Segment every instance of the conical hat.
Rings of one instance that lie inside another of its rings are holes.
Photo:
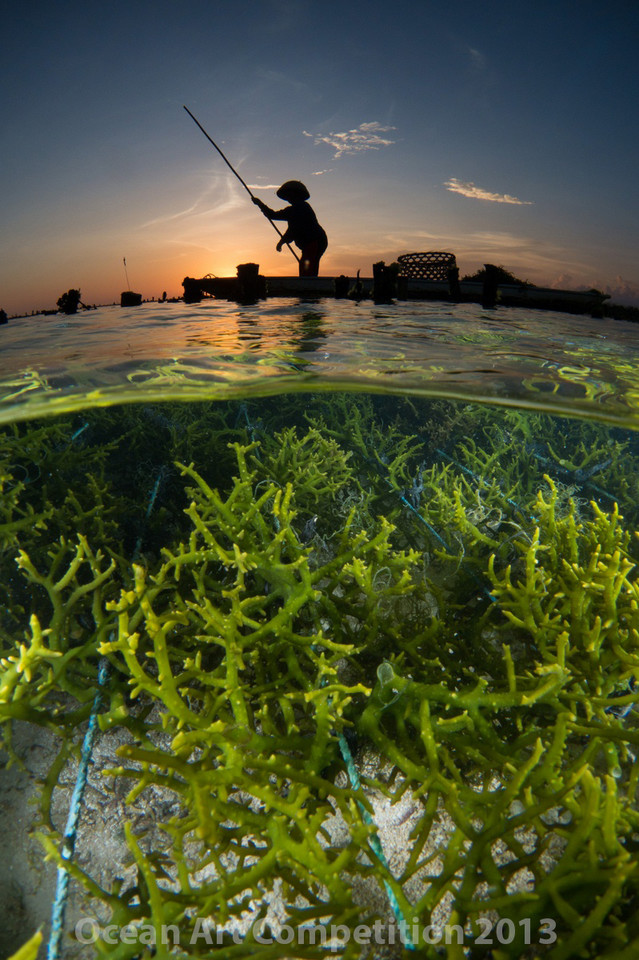
[[[304,184],[299,181],[291,180],[285,182],[277,191],[277,196],[282,199],[290,201],[295,200],[306,200],[310,197],[310,193]]]

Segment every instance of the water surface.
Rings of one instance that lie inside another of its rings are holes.
[[[639,331],[633,323],[511,308],[485,310],[476,304],[408,303],[378,306],[368,301],[271,299],[248,307],[216,300],[194,305],[149,303],[129,310],[114,306],[71,316],[35,317],[14,321],[0,330],[0,422],[105,403],[158,399],[202,399],[274,394],[284,391],[335,388],[471,399],[580,416],[627,425],[635,424],[639,402]]]

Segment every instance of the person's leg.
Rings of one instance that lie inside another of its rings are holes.
[[[317,241],[313,241],[302,248],[299,264],[299,275],[307,277],[317,277],[319,272],[319,263],[322,252]]]

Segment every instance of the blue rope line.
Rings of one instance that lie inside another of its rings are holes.
[[[457,461],[440,448],[436,448],[436,452],[451,462],[466,474],[488,486],[486,479],[482,476],[474,472]],[[535,518],[526,513],[517,503],[502,492],[502,497],[504,501],[511,505],[514,509],[525,517],[534,521]],[[497,485],[500,486],[499,482]]]
[[[72,861],[84,790],[87,782],[88,770],[96,734],[98,713],[102,705],[104,689],[110,673],[110,664],[106,658],[101,658],[98,670],[98,689],[95,696],[87,730],[84,737],[76,781],[72,796],[65,830],[60,851],[63,861]],[[47,953],[47,960],[59,960],[65,913],[68,899],[68,890],[70,875],[66,866],[58,866],[55,898],[52,909],[51,930]]]
[[[160,487],[161,483],[164,478],[164,468],[162,465],[158,472],[156,480],[151,492],[145,515],[145,523],[143,531],[137,539],[132,558],[134,563],[138,559],[141,548],[144,532],[154,506]]]
[[[434,538],[443,546],[447,553],[451,554],[452,550],[446,543],[440,535],[422,515],[407,499],[403,494],[395,490],[401,500],[427,528]],[[468,570],[468,572],[479,588],[488,598],[492,603],[496,602],[496,598],[492,594],[477,575],[472,570]],[[390,484],[390,481],[385,481]]]
[[[404,495],[395,489],[389,481],[386,481],[398,496],[405,506],[412,511],[419,520],[424,524],[431,534],[443,547],[450,555],[451,549],[441,536],[436,530],[408,500]]]
[[[407,948],[412,950],[416,949],[410,936],[409,927],[393,890],[386,880],[382,880],[384,885],[393,914],[396,919],[402,938],[402,942]],[[337,736],[340,749],[347,771],[351,785],[356,792],[362,789],[359,774],[344,734],[340,731]],[[369,845],[389,874],[391,872],[377,833],[369,836]],[[358,806],[367,825],[376,826],[375,822],[362,803],[358,801]],[[328,681],[324,677],[320,683],[321,687]],[[315,644],[311,648],[317,652],[319,646]]]
[[[383,880],[384,885],[392,911],[399,927],[403,945],[410,950],[416,949],[409,932],[409,925],[397,900],[396,895],[387,881]],[[347,742],[343,734],[339,732],[338,739],[340,748],[348,773],[351,784],[354,790],[361,790],[360,778]],[[379,837],[376,833],[369,837],[369,845],[385,869],[390,873],[390,868],[382,847]],[[375,826],[374,820],[362,804],[358,802],[363,818],[367,824]]]
[[[76,781],[71,800],[67,822],[60,852],[63,861],[71,861],[74,851],[77,829],[97,727],[97,716],[102,704],[104,691],[110,672],[110,664],[106,658],[101,658],[98,668],[98,686],[83,743]],[[55,898],[52,909],[51,931],[46,960],[59,960],[65,913],[68,899],[68,891],[70,875],[65,865],[58,867]],[[149,499],[144,522],[148,522],[156,501],[161,483],[164,477],[164,467],[160,467]],[[134,563],[141,548],[143,534],[137,540],[133,556]],[[74,435],[73,439],[81,433],[86,425]]]
[[[389,478],[383,475],[377,463],[360,452],[360,456],[365,460],[374,466],[379,477],[428,530],[429,532],[448,554],[452,553],[451,549],[443,538],[438,532],[413,505],[399,489],[395,487]],[[472,570],[468,570],[468,573],[475,582],[480,590],[486,595],[491,602],[496,602],[496,599],[482,581]]]

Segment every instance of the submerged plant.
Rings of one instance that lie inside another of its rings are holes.
[[[479,918],[493,913],[514,922],[511,951],[496,951],[497,956],[518,956],[526,945],[525,932],[549,919],[557,942],[550,956],[578,956],[587,944],[592,956],[624,956],[639,948],[639,928],[625,904],[639,893],[639,867],[635,853],[639,814],[635,806],[638,773],[635,761],[639,730],[610,709],[613,693],[623,692],[619,705],[635,699],[626,682],[639,668],[636,655],[639,621],[638,586],[628,578],[633,568],[625,552],[628,540],[615,513],[608,517],[596,508],[594,519],[576,526],[573,514],[558,521],[554,513],[555,491],[547,502],[540,493],[537,508],[541,523],[524,554],[523,578],[518,581],[509,566],[497,574],[492,556],[488,566],[497,602],[488,617],[502,646],[500,669],[480,673],[473,683],[450,684],[430,665],[406,678],[391,661],[378,669],[378,681],[358,726],[403,775],[403,787],[424,798],[425,814],[414,833],[414,846],[401,883],[417,879],[427,887],[413,907],[416,915],[431,916],[448,898],[453,921],[480,931]],[[448,823],[446,846],[432,849],[431,836],[435,823]]]
[[[192,423],[185,407],[128,409],[120,436],[113,411],[98,412],[83,435],[83,482],[59,493],[63,516],[57,520],[52,488],[18,481],[7,465],[19,459],[20,433],[12,433],[0,506],[6,521],[1,561],[11,612],[5,616],[0,677],[0,714],[9,748],[11,724],[24,719],[55,729],[62,741],[41,798],[41,839],[50,858],[63,863],[49,802],[96,692],[99,657],[108,657],[113,673],[100,726],[129,732],[108,777],[128,786],[131,805],[161,790],[169,811],[150,835],[124,824],[135,878],[103,884],[72,862],[68,869],[120,928],[131,922],[156,933],[156,940],[95,944],[96,955],[118,957],[323,956],[323,943],[259,943],[260,930],[341,924],[352,933],[360,923],[404,924],[405,942],[425,957],[632,957],[639,949],[639,928],[632,907],[639,895],[635,685],[639,676],[639,592],[633,558],[635,540],[616,507],[588,500],[545,467],[559,447],[547,419],[466,407],[464,416],[434,403],[322,395],[310,399],[303,418],[291,399],[260,409],[199,405]],[[413,812],[400,858],[388,865],[378,836],[373,802],[382,797]],[[116,462],[139,438],[153,468],[133,498],[133,464]],[[615,458],[629,441],[620,440],[600,478],[607,485],[626,474]],[[431,441],[419,425],[447,416],[450,429]],[[488,919],[508,935],[486,948],[480,933]],[[148,442],[148,423],[167,437],[161,457]],[[160,931],[169,924],[179,929],[181,947],[161,943]],[[578,442],[569,469],[588,470],[599,454],[583,465]],[[362,948],[352,936],[339,952],[358,957]],[[464,943],[445,942],[446,929],[459,926]],[[71,537],[66,524],[75,509],[82,529]],[[67,438],[79,428],[56,422]]]

